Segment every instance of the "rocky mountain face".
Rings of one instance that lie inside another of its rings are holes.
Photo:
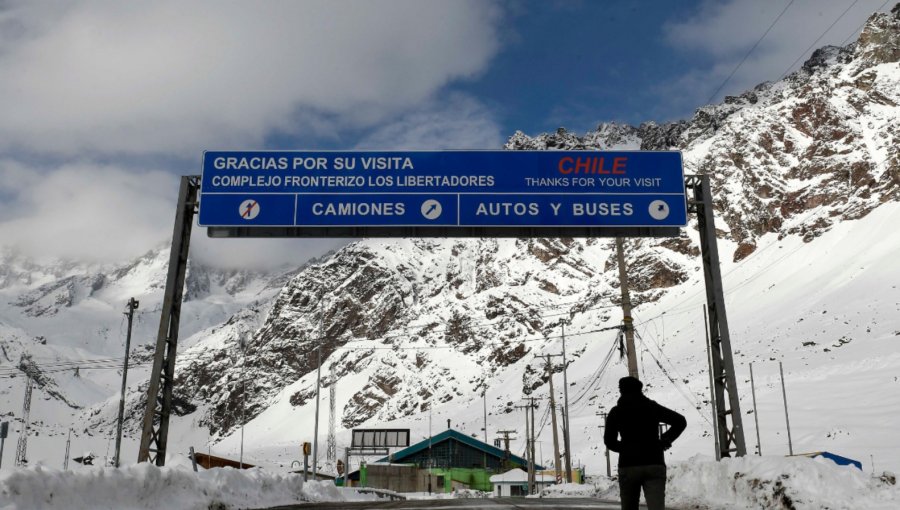
[[[235,423],[233,410],[243,389],[236,383],[248,373],[246,413],[248,420],[269,406],[274,394],[316,370],[320,342],[326,387],[353,374],[367,373],[368,377],[344,406],[340,422],[347,429],[373,419],[383,421],[426,411],[435,404],[480,392],[496,374],[515,366],[560,325],[584,309],[607,305],[616,299],[614,272],[605,271],[612,263],[609,241],[562,239],[504,240],[433,240],[361,241],[344,248],[328,261],[304,270],[279,292],[260,328],[235,331],[227,343],[234,347],[239,335],[250,335],[245,352],[232,364],[225,350],[207,350],[202,342],[186,354],[191,358],[178,370],[179,383],[200,400],[212,404],[205,422],[216,432],[230,429]],[[666,263],[645,268],[635,275],[635,286],[640,299],[652,299],[655,293],[684,279],[689,256],[668,249]],[[303,407],[315,395],[313,381],[290,394],[290,404]],[[542,370],[531,370],[521,380],[526,392],[541,385]],[[612,314],[604,314],[601,324],[609,322]]]
[[[768,233],[803,236],[808,241],[840,221],[862,217],[883,202],[900,198],[900,120],[898,116],[898,45],[900,41],[900,20],[895,8],[894,13],[874,15],[865,26],[857,42],[844,48],[826,47],[817,50],[799,71],[776,83],[764,83],[738,96],[726,97],[723,104],[701,107],[690,120],[665,124],[645,123],[638,127],[602,123],[596,131],[579,136],[561,129],[556,133],[530,137],[518,132],[505,144],[507,149],[630,149],[683,151],[686,173],[711,175],[718,216],[728,229],[727,237],[739,244],[733,258],[739,260],[753,252],[759,237]]]
[[[318,348],[321,344],[324,388],[336,383],[352,385],[352,396],[341,404],[339,422],[346,428],[409,416],[454,399],[476,395],[499,379],[515,377],[525,395],[542,386],[547,377],[534,356],[562,324],[576,323],[590,311],[602,314],[582,331],[617,325],[618,279],[611,241],[600,239],[369,240],[353,243],[323,262],[309,266],[285,285],[271,304],[236,315],[208,341],[198,343],[178,369],[179,384],[206,410],[200,422],[223,436],[237,425],[236,403],[245,395],[247,422],[287,395],[291,406],[304,407],[314,398]],[[763,235],[800,236],[808,243],[842,221],[861,218],[884,202],[900,200],[900,10],[872,16],[854,45],[818,49],[799,71],[778,82],[764,84],[720,104],[700,108],[690,120],[636,126],[607,123],[580,137],[564,129],[533,137],[517,132],[507,141],[508,150],[682,150],[687,173],[711,175],[720,237],[731,243],[734,262],[752,255]],[[626,250],[634,301],[647,303],[676,287],[699,269],[697,239],[692,231],[672,240],[629,239]],[[247,338],[247,347],[239,357],[233,354],[240,336]]]

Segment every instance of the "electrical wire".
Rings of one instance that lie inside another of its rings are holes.
[[[840,46],[845,46],[848,41],[861,31],[861,30],[865,25],[868,20],[867,19],[862,23],[845,39],[841,42]],[[890,0],[886,0],[874,11],[876,12],[880,11]]]
[[[815,46],[837,23],[841,19],[847,14],[851,8],[857,4],[859,0],[854,0],[829,26],[826,30],[821,33],[818,38],[809,45],[787,69],[783,72],[779,78],[779,80],[783,79],[793,67],[796,64],[805,56],[807,52]]]
[[[642,337],[636,333],[636,335],[641,343],[646,348],[646,352],[649,354],[663,374],[670,382],[676,390],[705,421],[712,427],[712,423],[706,415],[702,413],[700,404],[687,394],[686,394],[661,363],[659,360],[647,346]]]
[[[728,76],[713,93],[706,102],[709,105],[722,89],[730,80],[767,35],[796,0],[791,0],[769,26],[763,34],[744,56],[738,64],[731,72]]]

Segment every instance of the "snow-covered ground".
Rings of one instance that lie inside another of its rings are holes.
[[[239,470],[228,468],[219,468],[194,472],[182,462],[172,466],[159,468],[148,463],[124,467],[120,469],[99,467],[87,470],[67,471],[38,466],[26,469],[4,470],[0,476],[0,510],[91,510],[99,508],[113,508],[119,510],[139,510],[164,508],[174,510],[192,510],[254,508],[309,502],[334,501],[368,501],[378,498],[371,494],[361,494],[354,490],[338,488],[331,482],[304,482],[299,475],[279,475],[259,469]]]

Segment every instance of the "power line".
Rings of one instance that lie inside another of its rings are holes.
[[[659,360],[647,346],[641,335],[638,335],[638,339],[645,348],[646,352],[649,354],[663,374],[678,392],[700,415],[711,427],[712,423],[708,417],[701,412],[699,403],[684,392],[678,384],[672,377]]]
[[[744,56],[737,66],[732,71],[728,76],[719,86],[706,102],[709,105],[716,96],[734,75],[758,46],[761,42],[768,34],[794,2],[796,0],[790,0],[790,1],[781,12],[769,26],[763,34]]]
[[[847,42],[857,34],[864,26],[867,23],[868,19],[867,19],[862,23],[845,39],[841,42],[840,46],[845,46]],[[886,0],[874,11],[876,12],[880,11],[890,0]]]
[[[784,78],[795,64],[801,60],[806,54],[812,48],[835,26],[838,21],[844,17],[850,9],[857,4],[859,0],[854,0],[852,4],[845,9],[817,39],[806,48],[798,57],[782,74],[779,78],[779,80]]]

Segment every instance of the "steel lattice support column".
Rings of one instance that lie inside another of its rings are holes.
[[[740,456],[746,456],[746,449],[729,332],[725,308],[724,295],[716,238],[709,175],[686,176],[685,187],[694,193],[689,193],[689,211],[697,215],[706,290],[714,388],[713,397],[716,404],[718,443],[721,457]]]
[[[176,354],[180,317],[193,219],[197,208],[197,199],[200,180],[198,176],[183,176],[181,180],[174,227],[166,285],[151,377],[147,395],[147,405],[144,416],[138,462],[152,462],[159,466],[164,466],[165,460],[169,420],[171,412]]]

